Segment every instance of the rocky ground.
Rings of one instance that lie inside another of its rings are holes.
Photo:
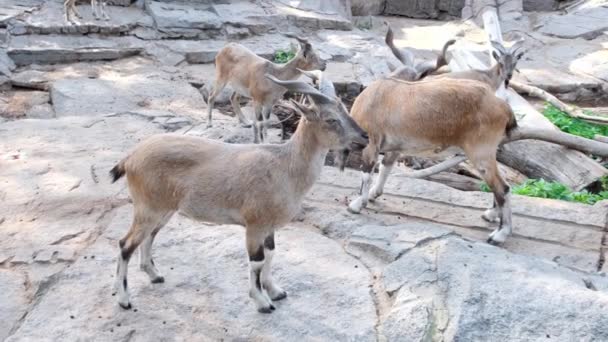
[[[176,215],[158,236],[154,254],[167,282],[153,285],[133,261],[130,281],[134,311],[121,310],[111,295],[118,239],[127,231],[132,210],[123,180],[111,185],[107,172],[137,142],[157,132],[175,132],[237,143],[251,142],[251,131],[238,127],[236,118],[216,110],[213,128],[206,130],[204,92],[214,77],[213,57],[226,40],[238,40],[267,58],[294,43],[279,34],[289,29],[309,36],[328,63],[328,72],[340,91],[356,94],[360,87],[388,71],[389,52],[382,46],[383,20],[391,21],[399,45],[414,47],[419,58],[431,57],[449,37],[464,36],[470,45],[483,40],[480,30],[468,24],[395,18],[355,18],[352,22],[336,13],[314,13],[267,1],[211,5],[149,1],[146,8],[109,6],[111,22],[93,21],[88,6],[80,8],[86,18],[81,25],[67,25],[61,20],[60,1],[25,0],[18,3],[0,0],[0,82],[6,90],[0,94],[0,340],[16,341],[39,340],[295,340],[415,341],[420,340],[517,340],[601,341],[608,339],[608,266],[605,261],[608,244],[608,204],[604,201],[593,206],[513,196],[514,236],[501,248],[488,245],[483,241],[493,227],[479,217],[492,200],[488,193],[460,191],[435,183],[394,175],[387,184],[386,195],[359,216],[346,212],[346,201],[358,191],[358,172],[325,167],[322,178],[306,198],[303,215],[278,233],[275,275],[290,295],[272,315],[259,315],[247,296],[247,265],[243,229],[235,226],[208,226]],[[589,18],[608,18],[608,8],[599,6],[561,15],[554,13],[526,14],[509,34],[526,36],[529,51],[517,77],[555,91],[560,97],[601,106],[608,97],[606,21]],[[278,142],[279,130],[271,130],[273,141]],[[197,15],[179,16],[185,11]]]

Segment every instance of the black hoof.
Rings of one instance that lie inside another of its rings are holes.
[[[164,283],[164,281],[165,281],[163,276],[159,276],[151,280],[151,283],[155,284],[160,283]]]
[[[286,298],[287,296],[287,294],[284,290],[283,292],[277,295],[276,297],[272,298],[270,298],[274,301],[279,301]]]
[[[274,305],[271,304],[270,307],[271,310],[274,311],[276,309]]]
[[[500,244],[500,243],[494,240],[491,237],[487,239],[487,243],[488,243],[494,246],[499,246]]]
[[[271,314],[274,309],[274,307],[272,306],[268,307],[260,308],[259,307],[258,312],[266,314]]]
[[[131,303],[129,303],[126,305],[125,305],[121,303],[119,303],[119,306],[124,309],[127,310],[133,309],[132,308],[132,307]]]

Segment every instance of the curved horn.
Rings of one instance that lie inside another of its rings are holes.
[[[296,69],[313,80],[317,80],[319,83],[319,90],[322,94],[327,95],[331,97],[336,97],[336,92],[333,83],[329,79],[325,77],[322,71],[318,70],[313,70],[309,71],[298,69]]]
[[[495,41],[491,41],[491,45],[503,55],[508,53],[504,46],[500,43]]]
[[[284,87],[293,92],[310,95],[316,103],[320,104],[324,104],[335,103],[332,98],[320,92],[316,89],[310,85],[304,82],[300,81],[286,81],[280,80],[269,74],[265,74],[266,78],[275,83]]]
[[[394,37],[393,32],[389,24],[387,32],[385,39],[385,42],[392,52],[395,57],[403,64],[407,66],[413,66],[414,62],[414,58],[413,54],[409,51],[405,49],[400,49],[395,46],[393,41]]]
[[[516,53],[519,49],[523,47],[524,39],[521,39],[517,41],[510,47],[509,52],[512,54],[516,54]]]

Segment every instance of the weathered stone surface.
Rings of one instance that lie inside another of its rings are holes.
[[[144,49],[138,46],[142,43],[137,42],[130,37],[101,38],[97,38],[89,36],[77,37],[73,37],[54,35],[48,35],[40,36],[32,35],[30,36],[17,36],[12,38],[8,50],[8,54],[17,65],[27,65],[36,63],[40,64],[57,63],[64,63],[82,61],[107,60],[112,60],[140,54]]]
[[[560,1],[558,0],[523,0],[523,9],[526,11],[552,11],[557,9]]]
[[[515,255],[486,244],[467,242],[452,236],[411,251],[385,268],[382,277],[386,291],[390,293],[397,292],[397,299],[384,324],[384,333],[388,340],[408,340],[413,336],[420,338],[440,337],[445,340],[536,340],[550,338],[560,340],[602,340],[608,338],[608,332],[605,328],[608,320],[604,313],[608,304],[608,280],[604,277],[580,274],[552,263],[532,258]],[[403,322],[407,314],[419,318],[405,329],[397,322]],[[551,319],[546,318],[549,311]]]
[[[29,294],[26,288],[27,284],[27,280],[22,272],[0,269],[0,288],[2,289],[0,292],[0,303],[2,303],[2,310],[0,310],[0,339],[4,340],[8,336],[11,329],[14,324],[19,321],[27,309],[28,299]]]
[[[351,11],[353,16],[359,16],[376,15],[383,14],[384,8],[386,4],[386,0],[351,0]]]
[[[547,35],[564,38],[578,38],[593,39],[603,34],[608,28],[608,22],[606,19],[608,16],[608,5],[603,1],[589,1],[588,3],[566,14],[562,15],[554,14],[545,18],[539,31]]]
[[[2,123],[0,133],[0,178],[2,182],[0,197],[4,202],[0,209],[0,252],[14,257],[10,262],[32,263],[37,251],[55,248],[58,252],[57,259],[71,259],[66,246],[73,247],[76,252],[87,246],[87,241],[96,235],[103,222],[103,217],[116,201],[112,196],[121,190],[121,185],[112,186],[107,175],[108,170],[127,153],[138,140],[163,130],[160,126],[138,116],[95,118],[74,117],[49,120],[26,119]]]
[[[0,0],[0,7],[2,10],[0,13],[0,26],[6,27],[8,21],[20,15],[34,11],[37,8],[41,6],[44,2],[44,0],[20,0],[18,3],[13,0]]]
[[[129,278],[133,304],[138,311],[125,311],[119,308],[114,297],[110,296],[114,272],[117,241],[126,231],[130,223],[131,207],[127,206],[118,211],[108,229],[86,253],[96,258],[80,259],[58,279],[52,289],[28,315],[22,325],[7,341],[26,339],[113,339],[127,335],[136,342],[154,339],[242,339],[287,340],[299,335],[321,340],[372,340],[375,336],[376,313],[367,285],[370,277],[364,266],[343,252],[339,244],[317,233],[304,229],[287,229],[279,231],[277,237],[277,252],[274,265],[275,278],[288,292],[288,299],[276,303],[277,309],[271,316],[260,316],[248,296],[248,273],[243,229],[235,226],[205,227],[177,215],[158,236],[154,253],[156,262],[164,272],[166,283],[152,286],[144,274],[134,269]],[[80,300],[65,300],[76,297]]]
[[[49,93],[40,91],[13,91],[0,94],[0,116],[3,116],[7,118],[18,118],[25,117],[32,109],[37,110],[41,108],[33,109],[37,106],[47,104],[50,100]]]
[[[414,222],[397,225],[382,226],[378,225],[367,225],[357,228],[352,234],[349,239],[347,249],[351,255],[355,256],[367,264],[373,265],[375,260],[386,263],[392,262],[408,251],[430,241],[444,237],[452,233],[452,227],[439,224],[435,224]]]
[[[60,80],[53,83],[50,89],[53,106],[58,117],[67,116],[91,116],[103,114],[120,113],[141,110],[160,110],[192,116],[200,115],[203,111],[203,99],[198,90],[186,82],[161,80],[143,75],[117,76],[112,79],[81,79]]]
[[[145,13],[142,9],[133,6],[118,8],[110,5],[106,6],[106,10],[111,19],[107,21],[103,20],[96,20],[92,13],[90,2],[84,2],[76,8],[83,17],[82,19],[77,19],[77,24],[71,24],[65,21],[63,10],[63,3],[56,1],[46,1],[39,10],[12,23],[9,28],[9,32],[14,35],[35,34],[92,34],[99,33],[107,35],[127,34],[132,30],[139,26],[152,27],[154,23],[152,18]]]
[[[11,76],[12,72],[15,68],[15,65],[13,61],[7,54],[6,50],[4,49],[0,49],[0,76],[4,75],[5,76]]]
[[[434,0],[430,1],[422,0],[387,0],[384,13],[387,14],[395,14],[415,18],[429,18],[433,19],[448,16],[460,16],[460,13],[464,5],[465,0]]]

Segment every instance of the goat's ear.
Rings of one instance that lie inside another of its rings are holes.
[[[318,108],[314,107],[309,107],[302,104],[298,102],[291,98],[290,102],[294,109],[307,119],[313,121],[321,119],[318,111]]]
[[[492,51],[492,55],[495,60],[499,63],[500,63],[500,58],[496,51]]]

